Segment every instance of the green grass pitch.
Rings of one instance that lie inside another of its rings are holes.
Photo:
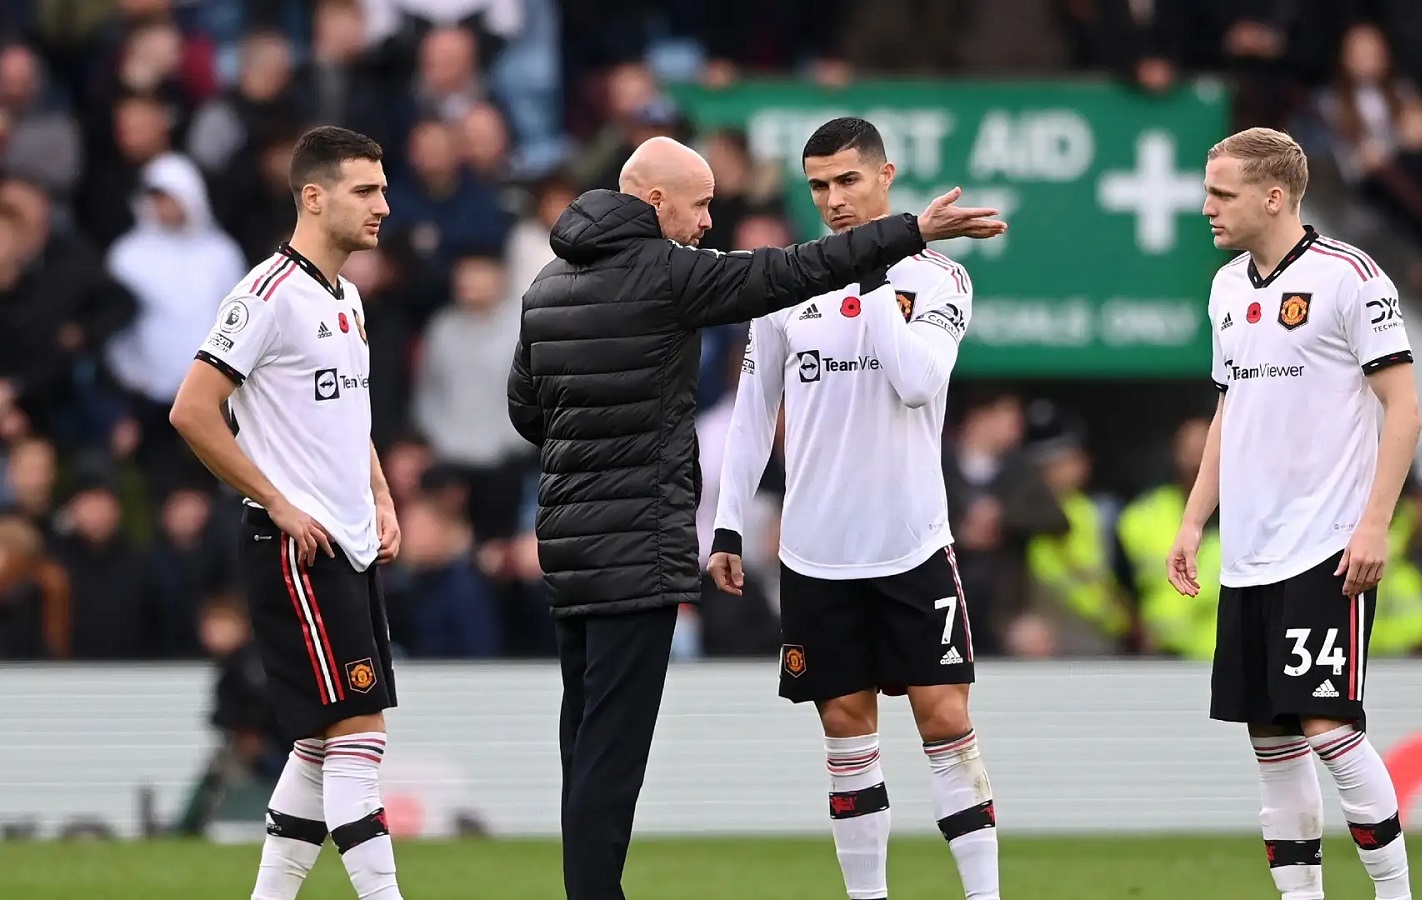
[[[1002,895],[1009,900],[1259,900],[1276,897],[1258,836],[1232,837],[1071,838],[1001,838]],[[162,841],[147,843],[0,843],[0,895],[9,900],[247,900],[259,852],[255,845],[221,846],[207,843]],[[830,839],[824,838],[650,839],[633,842],[625,882],[629,900],[827,900],[845,897]],[[408,900],[552,900],[562,899],[558,844],[553,841],[512,840],[397,843],[402,890]],[[959,900],[963,897],[948,849],[941,840],[914,837],[894,840],[890,853],[890,890],[894,900]],[[1326,842],[1325,867],[1328,897],[1366,899],[1374,895],[1347,837]],[[355,896],[329,842],[300,900],[348,900]]]

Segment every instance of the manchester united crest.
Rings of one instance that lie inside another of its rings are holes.
[[[376,683],[376,676],[372,661],[369,657],[361,660],[349,663],[345,666],[348,683],[352,690],[361,693],[368,693]]]
[[[916,296],[916,292],[896,291],[896,297],[899,308],[906,322],[911,320],[914,309]]]
[[[794,677],[798,677],[804,673],[806,666],[805,654],[803,646],[786,644],[782,646],[782,667],[786,673]]]
[[[1311,293],[1302,293],[1293,292],[1283,294],[1278,319],[1279,324],[1287,330],[1291,331],[1305,324],[1308,319],[1311,297]]]
[[[363,323],[363,320],[359,312],[352,308],[352,313],[358,334],[363,343],[368,343],[367,333]]]

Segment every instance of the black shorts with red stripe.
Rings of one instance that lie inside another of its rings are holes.
[[[780,584],[781,608],[780,696],[795,702],[827,700],[867,690],[901,696],[909,686],[973,683],[975,677],[971,626],[952,547],[934,553],[915,569],[889,576],[840,580],[822,579],[799,574],[782,563]]]
[[[336,545],[334,559],[320,550],[310,566],[300,564],[295,542],[279,530],[263,510],[247,506],[243,515],[241,562],[255,640],[261,652],[271,701],[281,730],[292,740],[319,735],[328,727],[346,718],[377,713],[397,705],[385,602],[376,566],[359,572]]]
[[[1218,610],[1217,637],[1212,674],[1210,718],[1255,724],[1277,724],[1296,730],[1300,718],[1322,718],[1363,723],[1368,646],[1375,613],[1376,590],[1350,597],[1342,594],[1343,576],[1334,574],[1341,558],[1341,552],[1305,572],[1275,584],[1221,589]]]

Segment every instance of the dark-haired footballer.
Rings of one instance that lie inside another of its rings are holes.
[[[710,570],[721,589],[739,594],[743,575],[740,559],[742,519],[769,457],[783,396],[787,485],[781,528],[781,697],[815,704],[825,734],[831,827],[848,895],[855,900],[886,899],[890,802],[879,760],[878,694],[908,694],[930,768],[935,819],[954,856],[968,900],[999,898],[996,823],[992,792],[968,713],[968,694],[975,677],[972,632],[952,547],[941,450],[949,380],[971,317],[972,285],[964,267],[928,248],[857,283],[753,320],[726,446]],[[895,172],[876,127],[861,118],[839,118],[820,126],[801,156],[809,188],[825,224],[839,232],[891,215],[889,192]]]
[[[329,832],[361,900],[402,900],[378,779],[387,738],[383,711],[396,705],[387,620],[377,565],[395,559],[401,539],[394,506],[371,439],[370,358],[359,291],[338,274],[352,252],[376,247],[382,220],[389,214],[381,146],[365,136],[341,128],[319,127],[302,136],[295,147],[289,179],[299,215],[293,236],[230,291],[173,404],[170,421],[209,469],[245,497],[240,547],[245,593],[279,725],[294,745],[268,807],[267,833],[252,900],[294,900]]]

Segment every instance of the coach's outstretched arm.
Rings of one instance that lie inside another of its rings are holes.
[[[766,248],[728,253],[669,244],[672,287],[683,323],[693,328],[747,321],[861,280],[866,276],[923,250],[927,242],[965,236],[982,239],[1004,233],[1006,224],[990,218],[999,212],[989,208],[960,208],[952,205],[962,191],[956,188],[934,200],[921,216],[906,214],[885,217],[815,241],[784,248]]]

